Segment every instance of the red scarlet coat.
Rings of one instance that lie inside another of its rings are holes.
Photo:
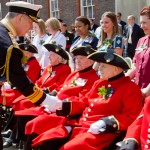
[[[80,72],[78,71],[71,73],[65,81],[60,91],[57,95],[57,97],[61,100],[68,98],[69,101],[72,102],[78,101],[84,97],[85,97],[85,95],[91,88],[95,81],[99,79],[95,71],[95,70],[90,67],[85,70]],[[39,134],[49,129],[50,128],[55,127],[59,124],[62,124],[62,118],[65,122],[65,117],[61,116],[62,117],[55,115],[57,114],[49,115],[43,115],[38,117],[27,123],[26,130],[26,134],[30,134],[33,132]],[[17,115],[33,115],[33,109],[27,109],[29,110],[19,111],[21,112],[16,112]],[[55,123],[54,120],[52,125],[51,123],[49,124],[45,123],[43,127],[41,129],[41,125],[43,125],[43,122],[48,122],[48,120],[52,121],[55,117]],[[38,112],[37,110],[36,113],[34,108],[34,115],[39,115],[39,112],[40,110],[42,115],[43,113],[40,108]]]
[[[119,77],[118,74],[118,79],[111,81],[98,80],[91,89],[87,96],[84,100],[76,102],[72,102],[72,114],[79,113],[83,110],[83,114],[79,121],[74,122],[74,124],[69,120],[63,125],[79,126],[74,128],[71,137],[70,141],[63,146],[60,150],[75,150],[79,149],[94,150],[101,150],[108,147],[115,137],[118,135],[116,131],[127,130],[128,127],[137,116],[142,108],[142,97],[141,93],[140,88],[127,77],[123,76]],[[64,126],[61,125],[56,128],[51,129],[43,133],[33,140],[33,145],[37,145],[42,143],[43,141],[50,140],[56,138],[62,138],[67,136],[68,134]],[[106,124],[106,133],[101,133],[97,135],[94,135],[88,132],[87,131],[91,124],[99,120],[102,119]],[[114,90],[112,96],[105,100],[102,99],[102,95],[98,95],[98,88],[103,86],[108,87],[109,84]],[[87,104],[87,108],[83,107],[83,102],[85,107]]]
[[[28,78],[34,83],[36,82],[40,75],[41,68],[38,62],[35,57],[31,57],[28,61],[24,66],[24,69]],[[16,89],[7,89],[5,92],[4,90],[0,98],[0,102],[1,104],[3,100],[5,97],[6,103],[5,105],[8,106],[12,106],[12,102],[18,97],[21,95],[23,95]]]
[[[150,96],[146,98],[144,106],[141,112],[135,121],[129,126],[126,136],[122,145],[122,147],[126,147],[130,149],[131,150],[137,149],[141,150],[150,149],[150,116],[149,118],[150,110]],[[126,144],[127,143],[129,144]]]
[[[42,75],[36,83],[38,87],[42,89],[47,88],[49,89],[49,91],[55,90],[59,91],[59,90],[64,82],[65,80],[71,72],[71,70],[69,66],[65,64],[60,64],[56,66],[54,66],[48,65],[44,70]],[[15,100],[14,103],[15,104],[13,108],[15,110],[20,110],[34,106],[34,104],[29,100],[23,96],[21,96]]]

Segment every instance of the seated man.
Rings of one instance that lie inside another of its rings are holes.
[[[109,49],[108,51],[96,52],[88,56],[88,58],[100,63],[100,67],[99,69],[101,77],[93,86],[90,91],[86,94],[85,98],[79,99],[79,101],[72,102],[68,101],[63,104],[61,112],[58,109],[59,115],[71,115],[80,114],[83,110],[82,116],[77,120],[73,122],[69,120],[60,125],[45,132],[40,135],[33,140],[33,147],[38,145],[41,150],[57,149],[64,150],[75,150],[79,149],[94,150],[101,150],[105,148],[108,148],[111,143],[122,131],[126,131],[128,127],[133,121],[137,116],[142,108],[142,95],[140,89],[136,84],[131,81],[129,77],[125,77],[123,70],[130,69],[129,65],[126,60],[122,57],[116,54],[113,50]],[[66,142],[67,138],[69,138],[68,142],[64,144],[63,142]]]
[[[92,66],[94,62],[93,60],[87,58],[87,56],[96,51],[90,46],[82,46],[74,48],[72,52],[76,58],[76,71],[72,72],[65,81],[61,89],[54,98],[55,99],[57,98],[63,101],[65,98],[69,101],[77,101],[85,96],[85,95],[91,88],[94,82],[99,79],[94,69],[92,69]],[[52,127],[55,127],[60,124],[65,120],[66,120],[66,117],[60,117],[55,114],[55,108],[54,108],[49,111],[49,107],[47,107],[48,111],[48,114],[47,112],[43,112],[44,108],[43,107],[39,107],[37,111],[37,106],[36,108],[32,108],[21,111],[16,111],[15,114],[23,117],[19,119],[19,131],[22,135],[19,136],[24,140],[26,140],[24,136],[23,137],[24,131],[24,127],[26,123],[25,120],[25,115],[30,116],[39,116],[30,122],[29,122],[26,128],[26,134],[30,134],[34,133],[38,134],[42,133]],[[31,144],[26,144],[29,146],[25,149],[30,150],[29,145]],[[80,114],[76,115],[78,116],[71,116],[78,118]],[[29,119],[26,118],[28,122],[31,119],[28,117]],[[54,113],[50,115],[51,111],[52,112]],[[79,107],[75,108],[78,109],[78,108]],[[41,114],[40,116],[38,115]],[[42,124],[42,129],[41,127]]]
[[[41,89],[45,91],[44,92],[48,93],[54,91],[52,90],[58,91],[60,90],[65,80],[71,72],[71,70],[68,64],[69,56],[69,54],[58,45],[52,44],[44,44],[46,45],[42,45],[49,51],[49,59],[50,63],[44,70],[41,77],[37,80],[35,84]],[[22,96],[18,98],[14,101],[14,105],[13,108],[15,111],[20,110],[22,110],[31,107],[35,105],[29,101],[26,97],[22,95]]]
[[[121,146],[120,150],[136,150],[140,149],[141,150],[150,149],[150,123],[149,125],[150,120],[149,115],[150,109],[150,96],[149,96],[145,99],[145,103],[143,108],[141,112],[137,118],[129,127],[127,131],[126,137],[125,138],[121,145]]]

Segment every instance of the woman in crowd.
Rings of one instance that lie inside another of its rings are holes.
[[[43,50],[42,52],[43,48],[42,50],[43,45],[48,37],[48,35],[46,33],[46,28],[45,23],[42,19],[38,19],[38,20],[37,24],[36,22],[33,22],[33,29],[35,33],[36,34],[31,42],[32,42],[32,44],[36,46],[38,50],[38,54],[35,55],[35,56],[39,62],[39,64],[43,55]]]
[[[114,50],[117,54],[122,55],[123,51],[123,38],[121,35],[120,37],[118,25],[115,13],[111,12],[106,12],[102,15],[101,22],[102,31],[101,34],[101,38],[97,46],[99,51],[107,50],[106,49],[107,47],[114,48]]]
[[[77,36],[73,41],[71,46],[70,49],[70,53],[71,51],[74,47],[81,46],[83,46],[87,44],[91,45],[93,49],[97,50],[96,49],[98,48],[96,48],[98,41],[98,40],[95,35],[90,32],[90,22],[87,17],[83,16],[80,16],[76,18],[75,21],[75,29]],[[75,70],[75,59],[72,54],[73,59],[72,68],[72,70]]]
[[[149,67],[150,63],[150,37],[150,8],[149,6],[142,8],[140,15],[141,28],[143,29],[146,36],[138,40],[140,41],[138,42],[134,58],[133,59],[133,65],[132,69],[129,70],[126,75],[128,75],[131,79],[135,79],[135,83],[140,86],[142,90],[143,95],[144,99],[145,97],[150,95],[150,71]]]
[[[126,131],[128,127],[137,116],[142,108],[142,95],[140,89],[136,84],[131,81],[129,77],[125,77],[123,71],[130,68],[129,65],[124,58],[117,54],[112,50],[109,49],[108,51],[100,52],[96,52],[88,56],[88,58],[99,62],[100,66],[99,70],[101,74],[101,79],[95,82],[93,86],[83,99],[70,103],[68,100],[62,107],[61,111],[64,112],[60,115],[76,115],[82,113],[82,116],[78,119],[76,121],[68,120],[64,123],[43,133],[33,140],[33,146],[40,145],[40,150],[59,149],[60,145],[56,143],[62,143],[70,137],[69,141],[60,148],[60,150],[75,150],[79,149],[94,150],[101,150],[109,147],[111,143],[122,131]]]
[[[85,44],[89,44],[88,43],[92,46],[93,49],[98,49],[96,48],[98,41],[98,40],[94,34],[90,33],[90,22],[87,17],[83,16],[80,16],[76,18],[75,21],[75,30],[77,35],[78,35],[74,40],[71,46],[70,51],[76,46],[81,46]]]
[[[61,33],[60,28],[61,30],[61,25],[58,19],[56,18],[49,18],[46,22],[46,28],[50,35],[48,39],[46,40],[44,44],[50,43],[52,44],[61,45],[64,50],[66,49],[66,37]],[[43,70],[49,63],[48,55],[48,51],[44,48],[44,50],[43,48],[44,52],[43,56],[41,60],[41,66]]]
[[[102,16],[100,21],[101,23],[101,37],[97,46],[97,47],[99,51],[103,51],[107,49],[108,48],[114,48],[114,50],[117,54],[122,55],[123,53],[123,38],[121,35],[120,37],[118,25],[115,13],[111,12],[105,12]],[[97,63],[94,64],[94,69],[97,70],[98,70],[99,64]]]

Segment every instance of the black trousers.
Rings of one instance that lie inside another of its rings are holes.
[[[135,47],[131,44],[128,43],[127,52],[127,56],[131,58],[132,60],[135,54]]]
[[[27,137],[25,134],[25,127],[27,122],[35,118],[35,116],[21,116],[17,117],[17,136],[20,140],[25,141],[26,141]]]
[[[43,142],[42,145],[41,144],[38,148],[37,146],[37,150],[60,150],[58,149],[68,141],[70,136],[68,136],[68,137],[60,139],[55,139],[48,141]]]

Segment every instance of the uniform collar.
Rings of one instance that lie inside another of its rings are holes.
[[[17,33],[14,27],[7,18],[5,18],[1,20],[1,23],[10,31],[13,36],[17,36]]]
[[[82,70],[78,72],[82,73],[86,72],[92,69],[92,66],[89,66],[89,67],[83,70]]]
[[[110,82],[118,79],[124,76],[124,73],[122,71],[121,73],[113,77],[108,79],[108,82]]]

